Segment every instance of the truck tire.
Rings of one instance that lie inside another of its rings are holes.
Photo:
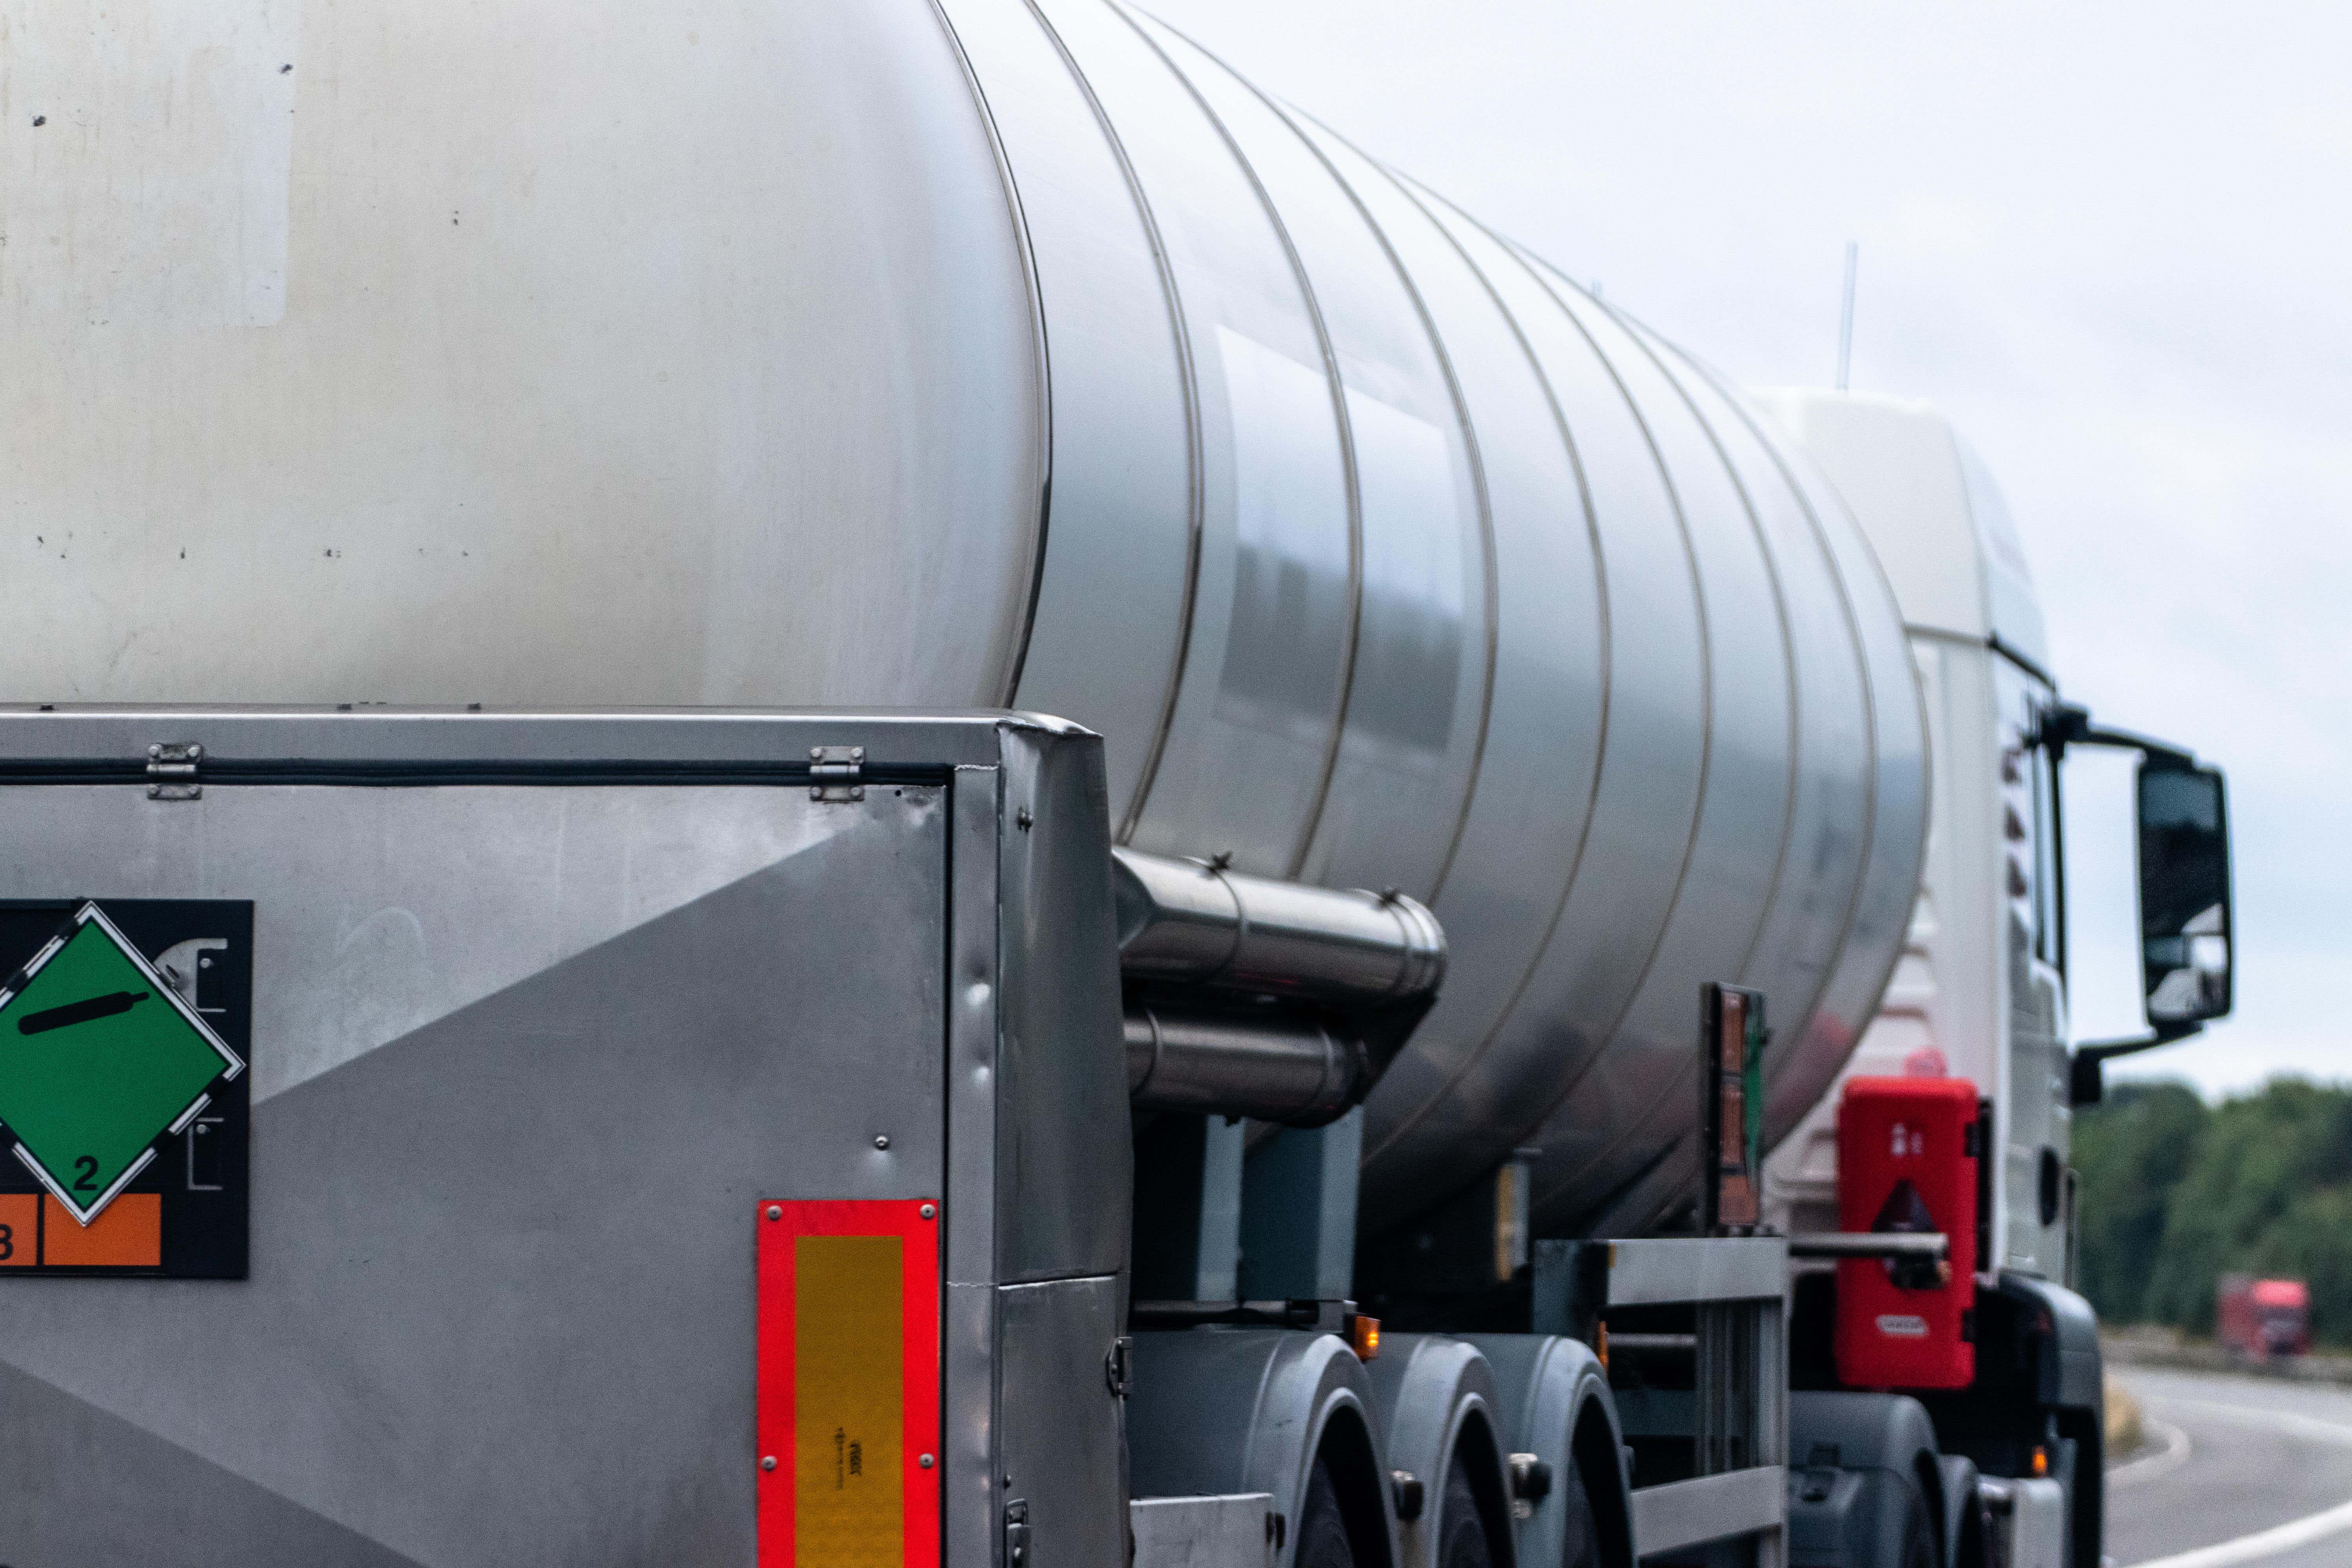
[[[1573,1463],[1564,1467],[1565,1474],[1558,1478],[1555,1495],[1562,1514],[1560,1568],[1603,1568],[1598,1522],[1581,1468]]]
[[[1903,1546],[1899,1561],[1902,1568],[1940,1568],[1938,1549],[1932,1520],[1926,1499],[1915,1489],[1910,1493],[1905,1520]]]
[[[1441,1533],[1435,1557],[1436,1568],[1495,1568],[1486,1525],[1464,1456],[1458,1449],[1449,1464],[1441,1515]]]
[[[1314,1464],[1297,1524],[1294,1568],[1357,1568],[1344,1514],[1327,1461],[1319,1457]]]

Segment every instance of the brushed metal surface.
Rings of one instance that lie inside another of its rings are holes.
[[[1125,1328],[1118,1280],[1108,1276],[1003,1287],[998,1290],[1003,1422],[999,1485],[1004,1497],[1026,1501],[1031,1530],[1030,1563],[1037,1568],[1097,1568],[1126,1559],[1128,1484],[1123,1400],[1113,1394],[1105,1373],[1107,1356]]]
[[[1772,572],[1742,500],[1694,412],[1675,394],[1652,356],[1612,311],[1579,291],[1562,288],[1557,297],[1610,364],[1642,413],[1650,441],[1672,482],[1696,584],[1707,670],[1701,794],[1675,887],[1674,906],[1652,947],[1640,956],[1637,986],[1604,1051],[1571,1087],[1572,1105],[1551,1113],[1529,1140],[1545,1149],[1533,1175],[1536,1212],[1549,1216],[1619,1188],[1656,1158],[1658,1141],[1642,1125],[1654,1118],[1685,1126],[1695,1106],[1694,1000],[1700,979],[1711,974],[1744,975],[1762,919],[1770,907],[1787,813],[1790,739],[1787,644]]]
[[[50,1280],[10,1297],[5,1363],[120,1425],[41,1500],[47,1526],[73,1537],[58,1558],[96,1567],[153,1559],[154,1541],[113,1535],[104,1503],[112,1466],[135,1461],[144,1434],[403,1556],[440,1565],[747,1560],[751,1551],[751,1196],[933,1198],[943,1186],[945,808],[939,786],[875,788],[856,805],[816,805],[803,788],[747,786],[780,829],[814,815],[848,821],[753,868],[714,857],[706,891],[566,954],[549,950],[517,980],[289,1086],[256,1107],[252,1279],[232,1290],[165,1291],[123,1280]],[[341,968],[334,937],[364,929],[362,911],[404,906],[442,958],[458,945],[532,947],[532,931],[481,903],[475,876],[407,880],[400,854],[510,812],[498,790],[215,786],[197,803],[158,804],[130,784],[11,788],[86,814],[79,828],[10,843],[12,890],[252,898],[260,917],[256,995],[327,998],[331,1016],[364,1014],[384,985]],[[498,868],[559,909],[583,839],[624,844],[658,822],[664,857],[695,858],[698,792],[648,786],[572,813],[565,848]],[[299,1006],[256,1016],[256,1065],[301,1053],[310,1014]],[[11,1423],[7,1447],[49,1446],[69,1428]],[[607,791],[540,789],[548,811]],[[387,833],[383,802],[396,794],[414,810]],[[150,816],[144,834],[119,822],[124,796]],[[295,941],[289,916],[324,926],[324,941]],[[309,846],[299,867],[272,847],[287,837]],[[272,1560],[270,1539],[255,1537],[247,1560]]]
[[[1136,1499],[1129,1507],[1135,1548],[1132,1568],[1275,1568],[1274,1531],[1270,1523],[1275,1500],[1269,1493]]]
[[[954,770],[949,802],[945,1049],[948,1182],[956,1194],[996,1192],[1000,1120],[996,1104],[1001,868],[995,841],[1003,815],[1002,767],[966,765]],[[942,1363],[943,1427],[941,1546],[947,1563],[992,1563],[1000,1534],[997,1449],[1000,1441],[996,1272],[1000,1205],[956,1202],[947,1205]]]
[[[1129,1006],[1123,1024],[1129,1101],[1137,1108],[1315,1126],[1335,1118],[1358,1101],[1371,1072],[1360,1046],[1308,1019],[1178,1015],[1147,1006]]]
[[[1608,1300],[1612,1306],[1780,1298],[1787,1293],[1789,1247],[1785,1238],[1762,1237],[1723,1240],[1666,1237],[1623,1240],[1611,1245]]]
[[[1119,988],[1103,777],[1093,737],[1020,731],[1006,735],[997,823],[999,988],[996,1002],[996,1279],[1009,1282],[1118,1273],[1127,1260],[1132,1162],[1125,1061],[1114,1044],[1120,1037]]]
[[[1644,1554],[1661,1553],[1739,1535],[1753,1534],[1766,1538],[1760,1551],[1781,1552],[1780,1538],[1786,1527],[1787,1467],[1773,1464],[1634,1489],[1632,1495],[1636,1549]]]
[[[1350,469],[1338,423],[1325,338],[1285,229],[1217,121],[1134,19],[1097,0],[1042,0],[1037,6],[1087,82],[1150,199],[1183,308],[1200,407],[1202,514],[1199,583],[1175,710],[1130,841],[1160,853],[1232,852],[1242,869],[1278,877],[1290,871],[1307,832],[1343,695],[1356,563]],[[1099,126],[1072,124],[1066,133],[1101,135]]]
[[[1147,28],[1222,125],[1279,216],[1327,338],[1328,365],[1339,394],[1333,414],[1350,461],[1356,559],[1341,719],[1318,785],[1318,806],[1287,874],[1327,882],[1375,857],[1385,883],[1426,897],[1435,887],[1476,772],[1488,675],[1489,561],[1479,474],[1441,347],[1428,329],[1411,282],[1356,194],[1288,114],[1220,63],[1162,25],[1147,21]]]
[[[1026,619],[1043,514],[1044,370],[1020,228],[963,61],[927,0],[783,11],[737,4],[689,17],[604,0],[552,12],[525,0],[442,12],[375,3],[322,13],[239,2],[160,26],[140,13],[99,11],[62,53],[0,58],[0,94],[103,106],[107,134],[11,167],[12,249],[23,250],[26,308],[6,328],[15,377],[0,393],[10,503],[57,521],[13,561],[28,611],[0,661],[0,695],[32,700],[541,704],[1002,704]],[[215,61],[222,112],[187,119],[189,58]]]
[[[1681,510],[1642,415],[1585,329],[1532,268],[1455,212],[1431,205],[1511,311],[1569,432],[1593,517],[1606,605],[1598,778],[1566,770],[1554,810],[1587,813],[1571,855],[1522,864],[1515,900],[1462,911],[1471,924],[1454,939],[1465,951],[1494,925],[1538,919],[1545,926],[1538,956],[1484,996],[1451,989],[1368,1105],[1367,1210],[1374,1217],[1410,1211],[1431,1193],[1467,1182],[1513,1147],[1528,1145],[1552,1106],[1572,1121],[1584,1108],[1568,1095],[1592,1063],[1607,1052],[1675,908],[1709,764],[1706,632]],[[1559,1227],[1570,1216],[1538,1211],[1538,1225]],[[1612,1118],[1595,1105],[1588,1123],[1608,1128]]]
[[[1124,849],[1114,851],[1114,883],[1120,922],[1119,968],[1129,978],[1171,981],[1245,993],[1297,995],[1346,1003],[1405,1002],[1425,995],[1441,985],[1448,957],[1444,934],[1428,908],[1406,895],[1322,888],[1234,873],[1211,863],[1175,860]]]
[[[5,428],[12,495],[80,542],[26,555],[17,635],[0,647],[0,698],[620,705],[845,702],[946,708],[1014,699],[1102,732],[1113,828],[1134,847],[1430,900],[1454,941],[1446,990],[1367,1106],[1364,1223],[1390,1228],[1533,1144],[1539,1230],[1638,1230],[1688,1189],[1690,1000],[1706,979],[1760,985],[1774,1011],[1766,1130],[1776,1140],[1827,1089],[1884,989],[1917,884],[1926,767],[1915,675],[1878,566],[1828,486],[1706,368],[1118,0],[884,0],[785,23],[753,6],[694,22],[590,2],[597,24],[503,0],[448,18],[363,0],[301,34],[299,71],[247,85],[288,95],[305,132],[283,149],[264,123],[206,126],[194,154],[162,116],[181,55],[120,22],[63,84],[127,108],[105,165],[76,153],[35,171],[33,212],[71,220],[90,264],[31,291],[10,343],[28,389]],[[278,219],[181,186],[284,152],[284,254],[310,258],[290,285],[270,259]],[[229,6],[216,18],[226,70],[272,72]],[[551,79],[595,133],[559,137],[530,106]],[[8,58],[0,88],[31,89],[31,57]]]
[[[752,1547],[751,1194],[944,1201],[943,1537],[959,1560],[988,1561],[1002,1527],[1004,1463],[1076,1434],[1086,1462],[1045,1453],[1045,1510],[1069,1560],[1097,1561],[1124,1528],[1116,1410],[1102,1361],[1119,1320],[1128,1128],[1119,1064],[1109,1052],[1064,1049],[1117,1026],[1118,983],[1098,742],[1065,724],[1014,716],[334,714],[177,711],[0,714],[0,798],[25,826],[0,852],[15,896],[245,897],[259,914],[254,1061],[280,1080],[258,1107],[253,1279],[235,1290],[161,1295],[140,1281],[47,1281],[13,1298],[0,1371],[0,1474],[38,1484],[18,1536],[90,1568],[152,1559],[161,1486],[205,1519],[207,1561],[581,1564],[745,1559]],[[196,801],[148,798],[142,735],[200,736],[222,771]],[[862,745],[877,773],[855,802],[812,799],[810,751]]]
[[[1114,825],[1126,821],[1138,801],[1183,657],[1198,542],[1198,409],[1183,317],[1149,201],[1085,80],[1070,70],[1056,37],[1023,5],[996,0],[939,0],[982,89],[1012,174],[1042,290],[1055,301],[1048,331],[1064,351],[1051,358],[1051,545],[1038,583],[1020,700],[1045,711],[1087,713],[1104,738]]]

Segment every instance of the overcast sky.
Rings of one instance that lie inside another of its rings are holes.
[[[2351,941],[2352,615],[2352,21],[2328,7],[1721,3],[1562,5],[1520,0],[1157,0],[1152,8],[1251,76],[1439,189],[1748,384],[1830,381],[1844,242],[1862,247],[1853,384],[1937,403],[1982,452],[2008,494],[2042,588],[2061,686],[2105,722],[2175,739],[2230,769],[2237,857],[2239,1012],[2203,1038],[2133,1059],[2126,1072],[2188,1076],[2210,1092],[2247,1087],[2279,1070],[2352,1079],[2352,1032],[2334,994]]]

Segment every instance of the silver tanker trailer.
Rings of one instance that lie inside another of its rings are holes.
[[[2095,1568],[2100,1546],[2095,1324],[2070,1290],[2069,1106],[2096,1095],[2100,1059],[2229,1010],[2228,875],[2219,774],[2060,703],[2017,541],[1981,467],[1927,410],[1823,393],[1748,395],[1480,222],[1249,85],[1168,26],[1108,0],[641,5],[165,3],[43,7],[0,49],[0,397],[12,632],[0,646],[0,1557],[14,1566],[743,1563],[910,1568],[1624,1568],[1640,1562]],[[2068,746],[2137,746],[2148,1037],[2068,1051],[2058,774]],[[1931,1177],[1862,1214],[1838,1112],[1915,1083],[1969,1112]],[[1958,1384],[1871,1373],[1843,1349],[1864,1290],[1905,1293],[1867,1321],[1973,1366]]]

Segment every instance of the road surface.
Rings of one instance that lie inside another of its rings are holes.
[[[2111,1369],[2143,1402],[2150,1441],[2137,1455],[2109,1469],[2105,1551],[2116,1568],[2343,1568],[2352,1562],[2352,1389],[2116,1365]]]

